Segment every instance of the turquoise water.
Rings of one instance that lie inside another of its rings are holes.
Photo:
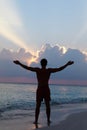
[[[37,85],[35,84],[8,84],[0,83],[0,117],[3,118],[3,113],[8,112],[6,111],[19,110],[29,111],[33,110],[34,112],[35,108],[35,101]],[[56,105],[60,106],[62,104],[73,104],[80,103],[78,104],[82,103],[80,104],[85,103],[87,103],[87,87],[85,86],[66,86],[54,85],[50,85],[51,95],[51,106],[58,106]],[[44,101],[42,104],[42,110],[44,107]]]

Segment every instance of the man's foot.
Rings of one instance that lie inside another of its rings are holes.
[[[39,123],[35,121],[34,123],[33,121],[33,124],[37,124]]]
[[[49,127],[52,122],[49,120],[47,123]]]
[[[35,127],[38,128],[38,122],[37,123],[36,121],[32,123],[35,124]]]

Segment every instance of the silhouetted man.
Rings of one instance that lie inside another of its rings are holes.
[[[68,66],[73,64],[75,62],[71,61],[67,62],[66,64],[58,68],[46,68],[47,64],[47,60],[46,59],[42,59],[40,62],[41,64],[41,68],[35,67],[29,67],[23,64],[16,60],[15,62],[14,60],[14,63],[19,65],[24,68],[31,71],[36,72],[38,84],[38,87],[36,93],[36,103],[35,118],[35,122],[33,123],[37,124],[38,122],[39,113],[40,111],[41,101],[43,101],[43,99],[44,99],[46,107],[47,122],[49,126],[50,122],[50,98],[51,100],[50,95],[50,93],[49,84],[48,84],[51,73],[54,73],[60,71],[64,69]]]

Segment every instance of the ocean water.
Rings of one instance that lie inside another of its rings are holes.
[[[36,93],[37,85],[35,84],[14,84],[4,83],[0,83],[0,118],[1,120],[6,119],[17,118],[21,116],[34,116],[35,104],[36,97]],[[50,85],[51,95],[51,106],[53,107],[58,106],[58,107],[64,104],[82,104],[87,103],[87,87],[85,86],[66,86],[54,85]],[[44,109],[44,103],[43,101],[41,108]],[[30,114],[31,112],[31,115],[28,115],[28,113]]]

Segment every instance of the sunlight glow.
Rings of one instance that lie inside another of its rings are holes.
[[[86,51],[81,52],[85,55],[85,59],[87,62],[87,51]]]
[[[84,1],[84,7],[83,20],[83,24],[76,36],[76,37],[72,43],[74,43],[75,44],[79,42],[83,37],[84,36],[87,34],[87,1]]]
[[[85,24],[82,29],[81,29],[77,35],[75,41],[74,39],[73,43],[77,43],[83,36],[84,35],[87,33],[87,24]]]
[[[60,50],[61,49],[63,54],[64,54],[68,51],[67,50],[64,46],[60,46]]]
[[[30,49],[26,43],[26,42],[23,38],[18,32],[22,32],[24,31],[21,19],[19,15],[17,14],[19,14],[16,8],[15,4],[16,3],[11,0],[6,1],[8,0],[0,0],[0,4],[1,2],[0,7],[0,34],[4,37],[10,41],[12,41],[12,43],[18,45],[20,47],[24,48],[28,50]]]
[[[15,34],[14,33],[11,29],[10,27],[0,26],[0,34],[4,36],[6,38],[11,41],[15,44],[26,49],[28,49],[28,46],[24,43],[22,39],[20,38]]]
[[[29,66],[32,62],[34,62],[36,63],[37,61],[37,57],[34,57],[34,56],[30,59],[29,59],[26,61]]]

